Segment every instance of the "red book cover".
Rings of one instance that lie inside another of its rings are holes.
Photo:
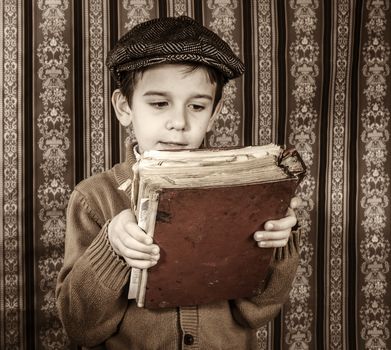
[[[154,234],[154,240],[161,250],[161,257],[159,263],[148,270],[148,280],[145,295],[145,306],[153,308],[204,304],[216,301],[253,296],[265,277],[274,249],[259,248],[253,238],[253,232],[263,229],[263,225],[267,220],[280,218],[285,215],[296,186],[296,181],[288,180],[282,183],[278,182],[217,188],[181,189],[164,189],[160,194]]]
[[[254,158],[248,155],[240,160],[233,158],[227,162],[227,153],[222,154],[223,161],[219,161],[218,153],[213,151],[213,161],[209,158],[205,161],[194,160],[198,155],[191,154],[191,161],[186,163],[175,154],[176,160],[165,165],[160,154],[152,166],[140,167],[138,197],[139,218],[146,217],[145,230],[160,248],[160,259],[157,265],[147,270],[143,270],[138,283],[137,299],[139,306],[150,308],[159,308],[207,304],[216,301],[250,297],[254,295],[267,276],[269,266],[274,252],[273,248],[259,248],[253,237],[254,232],[262,229],[266,221],[284,217],[295,190],[304,173],[304,165],[296,152],[282,152],[278,147],[278,152],[274,151],[264,157]],[[142,197],[148,203],[147,210],[140,214],[141,201]],[[209,153],[200,151],[201,159]],[[259,146],[251,152],[258,151]]]

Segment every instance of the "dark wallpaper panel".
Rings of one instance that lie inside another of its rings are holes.
[[[79,52],[75,57],[74,69],[75,73],[75,123],[75,132],[80,140],[79,147],[83,149],[83,158],[79,158],[79,169],[80,177],[86,177],[103,171],[111,166],[111,146],[113,139],[111,127],[111,105],[110,101],[111,93],[110,78],[107,73],[104,63],[105,58],[110,45],[110,29],[111,19],[108,15],[111,1],[105,0],[96,0],[94,1],[86,1],[74,2],[74,52]]]
[[[75,139],[73,134],[75,129],[74,112],[74,85],[73,24],[73,4],[64,2],[54,6],[49,2],[40,2],[33,3],[32,10],[34,17],[32,43],[33,59],[32,112],[33,126],[32,143],[24,147],[33,147],[33,166],[25,176],[33,176],[33,196],[31,201],[33,212],[33,257],[26,269],[33,269],[33,289],[30,285],[27,293],[34,293],[34,320],[35,334],[28,340],[28,344],[34,340],[37,348],[65,347],[66,342],[62,332],[62,326],[56,317],[57,313],[55,305],[54,290],[56,282],[57,272],[62,263],[65,226],[65,215],[68,198],[75,183],[73,167],[76,158],[74,149]]]
[[[219,147],[240,146],[244,144],[243,127],[243,105],[241,102],[243,99],[243,77],[231,81],[225,86],[224,105],[220,114],[215,122],[210,134],[208,135],[206,144],[210,147]],[[203,24],[210,29],[214,31],[227,42],[235,53],[243,60],[243,41],[242,10],[239,2],[235,1],[226,2],[222,7],[222,2],[216,1],[205,1],[202,8],[203,18]]]
[[[318,252],[323,248],[323,244],[318,244],[322,235],[319,220],[319,181],[321,157],[319,153],[322,133],[320,129],[322,83],[324,79],[322,67],[322,55],[325,48],[322,42],[322,18],[324,11],[322,3],[315,1],[306,2],[296,1],[280,2],[279,13],[285,13],[285,22],[281,23],[279,33],[284,32],[285,42],[281,44],[279,53],[284,54],[286,64],[284,76],[280,78],[280,89],[284,91],[286,102],[285,108],[281,112],[279,122],[279,131],[283,136],[286,144],[297,148],[307,166],[308,172],[304,181],[300,184],[299,195],[303,202],[303,206],[297,213],[299,223],[301,227],[301,261],[287,307],[283,310],[282,324],[284,328],[284,337],[281,341],[285,348],[317,348],[316,333],[318,316],[317,309],[322,293],[317,284],[318,278],[322,278],[322,274],[318,274],[317,265]],[[282,135],[278,135],[280,141]]]
[[[285,99],[284,86],[279,87],[279,76],[285,76],[284,50],[279,47],[280,43],[285,45],[283,35],[278,35],[278,28],[276,15],[277,11],[283,13],[278,7],[278,1],[253,1],[244,14],[244,23],[248,23],[245,29],[245,43],[246,47],[245,56],[246,71],[245,76],[247,89],[244,94],[245,110],[245,115],[251,115],[250,121],[247,117],[246,125],[250,132],[251,138],[250,144],[264,145],[273,142],[277,142],[277,131],[280,112],[279,107],[279,99]],[[281,113],[285,113],[285,101],[283,101],[283,108],[281,108]],[[282,68],[284,69],[279,70],[279,66],[280,58],[283,63]]]
[[[301,263],[288,301],[278,318],[256,331],[260,349],[391,349],[390,324],[391,291],[390,282],[391,150],[390,137],[391,81],[390,77],[391,13],[389,0],[270,0],[248,1],[226,0],[84,0],[5,0],[0,3],[0,209],[0,349],[77,349],[68,340],[57,317],[54,292],[57,275],[62,263],[67,201],[74,185],[84,178],[103,171],[124,158],[124,141],[134,135],[119,126],[112,111],[110,99],[114,87],[104,63],[106,54],[119,36],[138,23],[155,17],[189,15],[221,35],[246,64],[246,75],[228,84],[225,91],[225,107],[204,143],[209,146],[225,146],[278,143],[297,147],[309,170],[297,193],[304,204],[297,211],[301,234]]]
[[[148,0],[139,2],[127,1],[118,1],[117,8],[117,30],[118,36],[121,36],[136,25],[142,22],[159,17],[159,13],[165,13],[165,9],[159,6],[159,0]],[[125,160],[125,142],[127,138],[133,141],[135,141],[133,133],[121,127],[119,136],[120,144],[120,159]],[[114,121],[119,124],[118,121]]]
[[[1,208],[0,217],[0,314],[0,346],[6,343],[15,348],[23,347],[24,320],[23,311],[26,307],[26,303],[23,292],[24,279],[25,273],[22,258],[24,253],[23,220],[23,180],[22,176],[23,162],[23,138],[22,127],[23,123],[22,78],[21,68],[23,41],[20,30],[22,23],[21,4],[16,2],[1,2],[0,7],[1,14],[0,19],[0,68],[0,113],[1,117],[0,128],[0,152],[1,156],[0,167],[0,204]]]
[[[357,308],[356,313],[358,328],[358,346],[385,348],[390,347],[390,340],[389,336],[390,328],[390,265],[391,215],[390,200],[391,196],[390,181],[391,172],[390,161],[390,111],[391,107],[390,90],[390,66],[391,20],[389,2],[373,2],[365,4],[361,20],[366,24],[362,31],[362,36],[360,45],[359,82],[357,120],[357,219],[356,223],[357,235],[356,245],[357,263],[357,285],[360,289],[357,295]]]

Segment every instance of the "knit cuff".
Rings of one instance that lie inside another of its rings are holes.
[[[279,261],[282,260],[288,259],[290,257],[294,255],[298,255],[300,250],[300,235],[299,231],[292,231],[288,241],[286,245],[282,247],[276,248],[274,254],[274,259]]]
[[[90,262],[92,269],[101,282],[110,289],[117,291],[123,287],[129,280],[130,270],[130,266],[115,253],[108,239],[107,233],[109,221],[102,227],[100,232],[86,251],[87,257]]]

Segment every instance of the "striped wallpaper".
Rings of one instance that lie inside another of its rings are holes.
[[[74,185],[82,179],[107,169],[124,158],[124,140],[134,136],[120,128],[111,109],[110,98],[113,85],[104,63],[106,54],[118,37],[139,22],[158,17],[186,15],[191,16],[222,36],[245,62],[247,71],[243,77],[229,83],[225,89],[225,105],[214,127],[205,140],[206,146],[226,146],[277,143],[295,146],[300,151],[308,168],[308,175],[297,191],[304,205],[296,212],[301,226],[301,262],[288,302],[276,320],[258,330],[259,349],[391,349],[391,274],[390,270],[391,230],[391,143],[390,139],[391,79],[390,72],[391,42],[391,15],[390,0],[260,0],[256,1],[218,0],[4,0],[0,2],[0,283],[0,349],[77,349],[68,340],[57,317],[54,295],[56,280],[62,261],[67,201]]]

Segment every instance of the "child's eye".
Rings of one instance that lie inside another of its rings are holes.
[[[164,108],[164,107],[168,106],[168,102],[164,101],[160,101],[156,102],[150,102],[149,105],[155,108],[160,109]]]
[[[190,109],[197,112],[204,110],[205,108],[204,106],[195,104],[191,104],[190,106],[189,104]]]

